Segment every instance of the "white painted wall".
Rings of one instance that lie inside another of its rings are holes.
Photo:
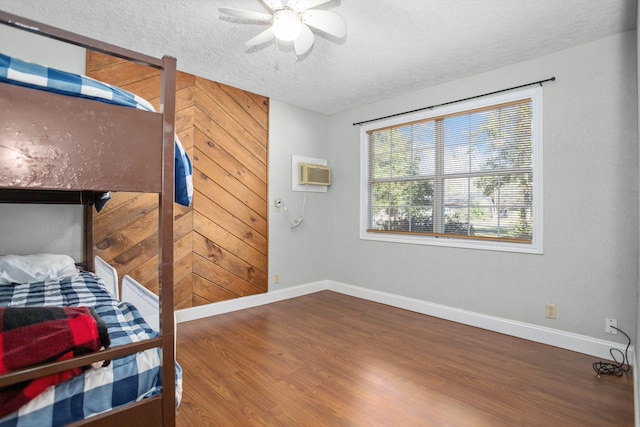
[[[78,74],[84,74],[85,70],[85,49],[64,43],[24,31],[12,28],[5,25],[0,25],[0,52],[4,54],[16,57],[26,61],[35,62],[47,66]]]
[[[275,290],[294,285],[327,279],[327,248],[331,247],[327,237],[327,212],[329,208],[329,196],[333,190],[332,185],[326,193],[308,192],[305,206],[303,222],[293,230],[285,217],[283,209],[277,213],[274,209],[275,199],[282,198],[289,209],[289,216],[291,221],[301,215],[304,193],[292,191],[291,155],[323,159],[327,159],[327,149],[329,145],[326,139],[328,117],[288,105],[274,100],[270,100],[269,145],[269,290]],[[274,274],[280,274],[280,283],[274,283]],[[329,166],[332,167],[332,161],[328,160]]]
[[[26,254],[38,252],[64,253],[73,257],[76,262],[81,262],[83,257],[82,242],[82,206],[70,205],[36,205],[0,204],[0,254]],[[85,49],[66,44],[2,25],[0,25],[0,52],[21,59],[81,74],[85,73]]]
[[[616,318],[620,327],[635,337],[638,278],[638,133],[636,62],[636,33],[632,32],[607,38],[550,55],[401,96],[330,117],[326,141],[335,179],[327,203],[327,277],[332,280],[472,311],[608,340],[626,342],[623,336],[615,337],[604,333],[604,317]],[[544,86],[544,255],[533,255],[364,241],[358,239],[359,155],[359,130],[355,122],[467,97],[546,78],[552,76],[558,80]],[[557,320],[545,319],[545,303],[557,304]]]
[[[640,426],[640,377],[638,376],[637,369],[640,365],[640,351],[635,351],[635,366],[637,368],[633,370],[635,383],[634,403],[635,421],[635,426]],[[639,279],[636,298],[637,303],[636,308],[636,333],[634,337],[635,348],[640,348],[637,343],[639,342],[640,338],[640,273],[639,274]],[[640,105],[640,32],[636,31],[636,47],[637,63],[636,75],[638,87],[637,86],[638,91],[636,94],[638,100],[637,105]],[[637,23],[640,23],[640,8],[637,8],[636,25],[636,30],[638,27]],[[638,133],[640,139],[640,111],[638,111]],[[639,228],[638,240],[640,243],[640,226]],[[640,272],[640,258],[639,257],[638,267]]]

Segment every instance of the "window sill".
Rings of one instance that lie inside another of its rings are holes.
[[[525,243],[498,241],[490,239],[475,239],[466,237],[462,237],[439,235],[421,235],[406,233],[399,233],[362,230],[360,233],[360,239],[393,243],[399,243],[460,248],[466,249],[487,250],[519,253],[538,254],[543,254],[543,251],[541,242]]]

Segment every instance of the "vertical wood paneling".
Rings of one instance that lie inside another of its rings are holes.
[[[184,308],[267,291],[267,211],[268,98],[206,80],[189,74],[178,72],[176,99],[176,131],[194,166],[194,203],[188,208],[176,205],[174,231],[174,295],[176,308]],[[94,251],[117,269],[120,276],[128,274],[156,293],[158,286],[157,240],[157,194],[113,193],[112,199],[100,214],[94,213]],[[87,75],[123,88],[148,100],[158,109],[160,76],[156,70],[88,51],[87,56]]]

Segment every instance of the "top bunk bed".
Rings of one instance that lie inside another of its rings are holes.
[[[159,224],[158,235],[160,330],[156,337],[91,353],[60,362],[49,363],[0,375],[0,389],[40,377],[157,348],[161,356],[162,393],[88,418],[73,425],[111,426],[115,425],[162,426],[175,426],[176,392],[175,336],[173,286],[173,203],[183,197],[182,204],[190,203],[190,164],[174,133],[175,109],[176,59],[168,56],[159,59],[138,53],[0,11],[0,23],[161,70],[161,111],[157,113],[141,107],[132,108],[116,105],[81,92],[78,97],[61,91],[38,88],[39,82],[8,81],[12,72],[21,73],[21,68],[6,67],[9,71],[0,72],[0,202],[79,203],[89,207],[106,192],[117,191],[156,193],[159,199]],[[85,227],[89,236],[85,238],[85,263],[91,264],[90,214],[85,207]],[[176,168],[186,169],[176,175]]]

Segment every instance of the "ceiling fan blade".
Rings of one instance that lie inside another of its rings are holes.
[[[246,10],[231,8],[219,8],[219,11],[229,16],[243,19],[259,21],[269,23],[272,21],[272,15],[263,13]]]
[[[347,28],[345,20],[338,14],[334,12],[321,10],[307,10],[302,12],[302,19],[304,23],[324,32],[336,37],[341,38],[345,37],[346,35]]]
[[[245,47],[249,48],[263,44],[271,41],[274,37],[273,31],[271,27],[249,40],[245,43]]]
[[[294,47],[296,56],[301,56],[305,54],[312,46],[314,42],[314,37],[313,33],[309,27],[303,23],[301,26],[301,32],[299,36],[294,40]]]
[[[296,11],[301,11],[309,9],[331,1],[332,0],[292,0],[287,3],[287,6]]]
[[[282,0],[262,0],[263,3],[269,8],[273,11],[279,10],[284,8],[283,7]]]

